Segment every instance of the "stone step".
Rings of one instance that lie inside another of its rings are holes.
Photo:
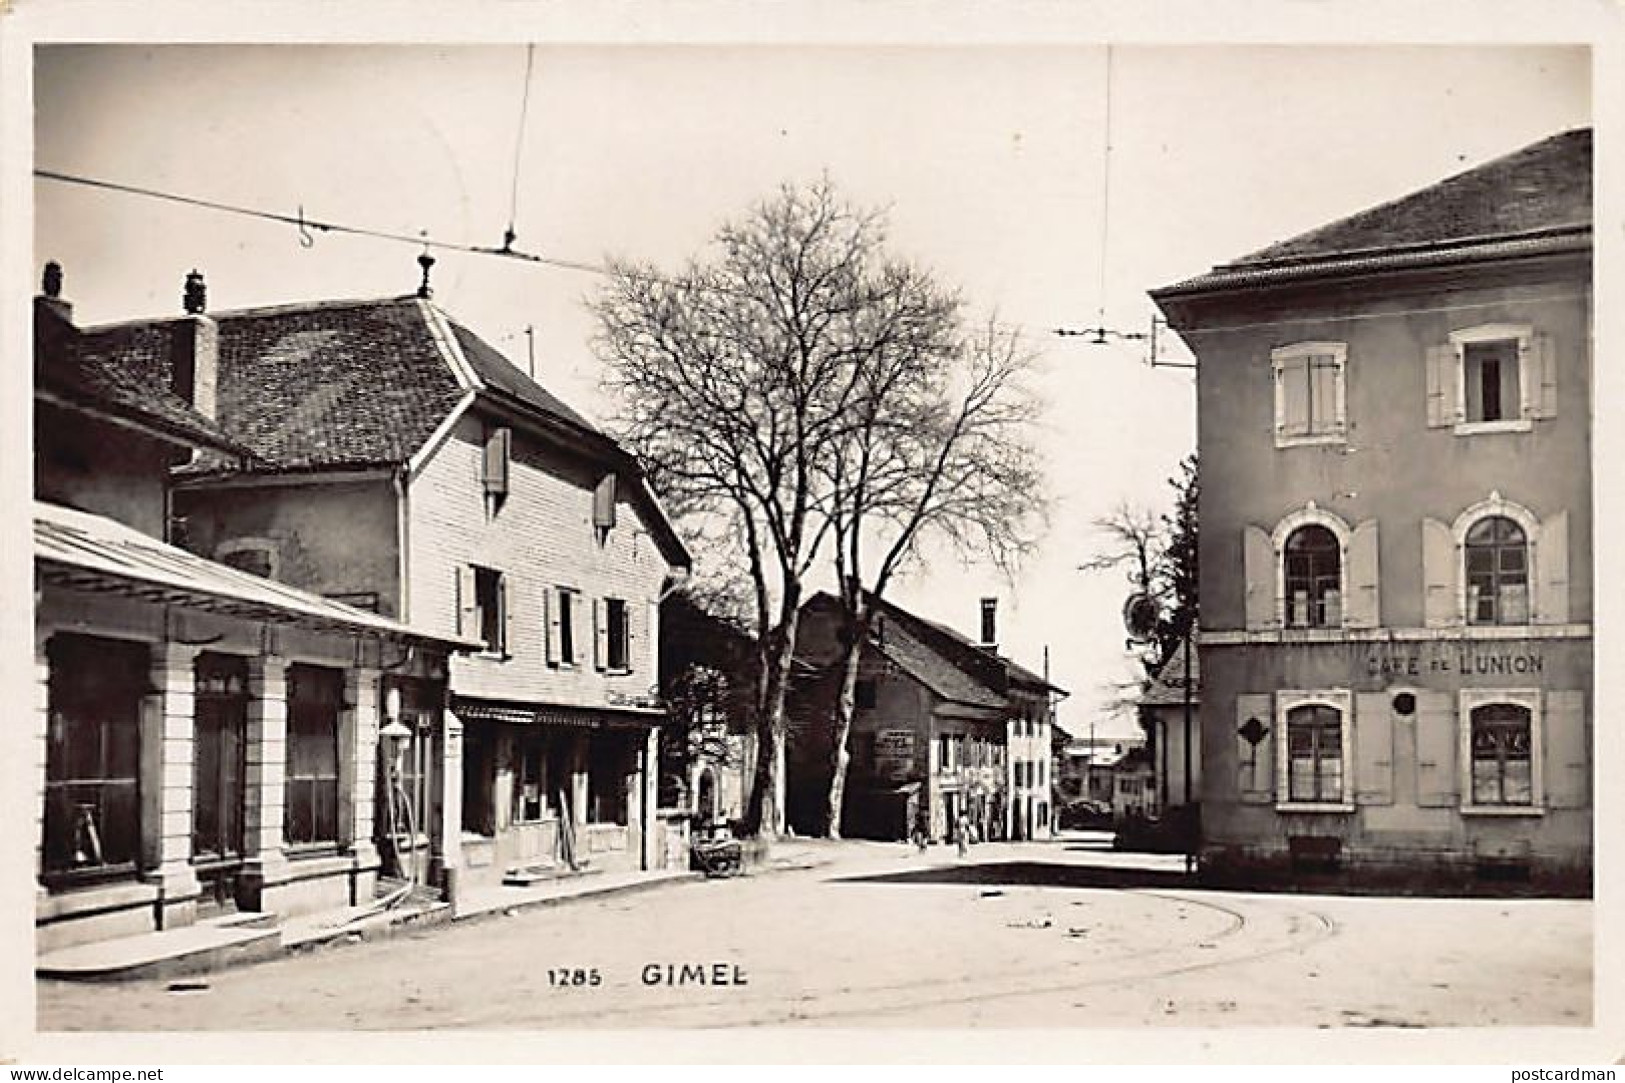
[[[197,924],[226,929],[272,929],[277,927],[280,918],[276,912],[262,911],[233,911],[200,918]]]
[[[564,879],[570,879],[603,871],[585,866],[575,869],[565,866],[549,864],[540,864],[510,869],[506,872],[502,880],[504,886],[525,887],[540,883]]]

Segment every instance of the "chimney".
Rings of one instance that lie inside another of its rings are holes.
[[[980,602],[981,608],[981,630],[980,645],[993,650],[997,647],[997,608],[998,600],[994,597],[983,597]]]
[[[63,271],[61,265],[53,259],[45,264],[42,276],[41,294],[37,299],[37,307],[48,309],[66,321],[71,323],[73,305],[61,297],[63,281]]]
[[[218,325],[206,313],[206,288],[203,275],[195,269],[186,276],[182,303],[187,316],[175,326],[172,339],[171,368],[171,391],[206,417],[214,419],[217,414],[218,350]]]

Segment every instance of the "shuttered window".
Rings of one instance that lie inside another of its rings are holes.
[[[1321,443],[1341,440],[1346,430],[1345,375],[1346,345],[1339,343],[1303,343],[1272,350],[1272,369],[1275,386],[1275,433],[1277,446],[1288,446],[1294,443]]]
[[[1475,707],[1470,714],[1471,784],[1472,803],[1476,805],[1531,805],[1533,801],[1532,719],[1529,708],[1517,704],[1497,703]]]
[[[1341,564],[1341,546],[1335,534],[1325,526],[1309,525],[1295,530],[1287,540],[1284,553],[1284,570],[1286,626],[1291,628],[1322,627],[1337,627],[1342,625]]]
[[[1526,624],[1530,621],[1528,544],[1523,529],[1511,519],[1501,516],[1488,516],[1476,522],[1467,532],[1464,547],[1466,583],[1467,621],[1472,624]]]
[[[1288,756],[1288,799],[1293,802],[1331,803],[1343,800],[1344,763],[1342,753],[1342,713],[1330,706],[1315,704],[1294,708],[1288,712],[1286,721]]]

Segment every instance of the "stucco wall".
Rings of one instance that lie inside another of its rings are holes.
[[[156,538],[166,538],[165,499],[167,472],[173,448],[125,429],[93,420],[85,415],[43,406],[36,413],[35,497],[108,517]]]

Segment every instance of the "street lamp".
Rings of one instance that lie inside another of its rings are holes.
[[[388,825],[399,871],[405,874],[410,882],[416,883],[416,860],[407,860],[408,848],[415,846],[415,832],[410,805],[404,792],[405,756],[415,733],[400,720],[401,696],[399,687],[390,687],[385,696],[385,716],[388,720],[378,733],[387,764],[387,805]],[[399,811],[405,811],[407,822],[403,847]]]

